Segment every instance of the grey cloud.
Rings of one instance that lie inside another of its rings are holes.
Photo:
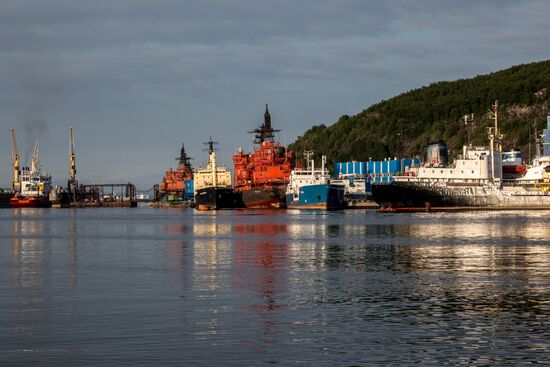
[[[101,156],[102,165],[94,166],[92,158],[79,160],[90,164],[85,173],[115,172],[128,165],[124,158],[147,150],[147,164],[131,166],[136,176],[147,177],[161,173],[183,140],[193,156],[201,156],[201,142],[210,135],[223,137],[221,155],[229,162],[232,149],[250,144],[246,133],[261,117],[263,103],[273,104],[273,115],[289,142],[315,123],[330,123],[343,113],[353,114],[373,103],[403,91],[439,80],[471,76],[514,64],[548,58],[547,41],[550,37],[547,16],[550,12],[550,4],[543,1],[412,1],[399,0],[382,2],[357,0],[279,1],[236,0],[232,1],[121,0],[115,1],[20,0],[3,2],[0,17],[0,105],[5,117],[0,127],[4,132],[15,120],[21,129],[30,114],[49,125],[43,146],[55,146],[54,137],[65,136],[68,123],[76,122],[81,154]],[[50,170],[62,175],[66,168],[66,151],[64,143],[62,151],[53,154],[56,166]],[[5,156],[0,155],[2,167],[6,166]],[[102,145],[100,153],[94,152],[97,144]],[[5,138],[0,143],[10,145]]]

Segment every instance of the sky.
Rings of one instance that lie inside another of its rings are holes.
[[[249,131],[258,126],[268,102],[274,128],[281,129],[278,139],[288,145],[313,125],[334,123],[341,115],[358,113],[372,104],[409,90],[438,81],[472,77],[516,65],[550,59],[550,1],[509,1],[385,0],[271,0],[106,0],[83,1],[65,0],[0,0],[0,187],[9,187],[11,182],[11,128],[15,129],[22,162],[29,162],[35,138],[40,137],[40,158],[43,168],[53,175],[54,184],[66,184],[68,173],[69,127],[75,129],[77,177],[81,183],[135,183],[139,191],[151,188],[170,166],[174,167],[182,142],[196,167],[207,162],[204,143],[210,137],[219,142],[218,160],[232,168],[231,155],[241,146],[246,152],[254,148]]]

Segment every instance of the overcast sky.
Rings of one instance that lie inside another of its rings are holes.
[[[41,163],[58,184],[66,182],[68,167],[69,126],[75,127],[78,179],[85,183],[135,182],[140,190],[159,182],[165,170],[174,164],[183,141],[196,166],[207,161],[202,143],[210,137],[219,142],[219,158],[232,167],[231,155],[240,145],[246,150],[252,149],[251,137],[247,132],[257,126],[263,117],[265,103],[269,103],[274,128],[283,129],[278,138],[288,144],[314,124],[331,124],[344,114],[353,115],[372,104],[405,91],[437,81],[471,77],[511,66],[550,58],[550,1],[455,1],[279,0],[275,1],[247,0],[153,0],[82,1],[66,0],[0,0],[0,187],[9,187],[11,180],[11,145],[9,129],[15,127],[22,160],[29,160],[35,136],[41,136]]]

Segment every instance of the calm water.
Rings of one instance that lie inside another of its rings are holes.
[[[23,365],[48,366],[181,365],[198,366],[279,364],[285,366],[343,366],[375,364],[418,365],[518,365],[550,361],[550,211],[388,214],[365,211],[322,213],[288,211],[226,211],[214,213],[142,207],[137,209],[39,210],[0,210],[0,366]]]

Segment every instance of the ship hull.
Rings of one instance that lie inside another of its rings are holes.
[[[285,191],[285,187],[259,187],[246,190],[243,190],[236,192],[245,208],[260,208],[264,209],[277,208],[286,208]]]
[[[48,197],[44,196],[40,196],[18,197],[17,196],[10,199],[10,207],[15,208],[51,208],[52,204]]]
[[[195,197],[195,208],[199,210],[208,210],[227,209],[231,209],[239,207],[239,203],[237,197],[232,189],[228,188],[206,188],[197,190]]]
[[[317,185],[309,185],[298,188],[300,192],[297,198],[292,194],[286,194],[286,204],[289,209],[306,209],[329,210],[334,210],[343,209],[345,205],[344,198],[344,187],[340,185],[321,184]]]
[[[13,193],[7,192],[0,192],[0,208],[9,208],[10,206],[10,201],[13,196]]]
[[[428,182],[394,182],[390,184],[372,184],[372,190],[373,200],[383,209],[399,209],[403,208],[410,209],[453,208],[457,207],[466,208],[530,209],[550,209],[550,190],[545,190],[533,185],[522,185],[510,183],[505,183],[501,186],[489,183],[451,184]]]

